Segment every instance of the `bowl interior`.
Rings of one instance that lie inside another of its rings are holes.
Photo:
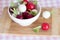
[[[37,15],[31,18],[27,19],[20,19],[13,17],[10,13],[9,11],[9,14],[10,16],[16,19],[21,20],[27,20],[31,19],[35,17],[40,13],[41,13],[41,8],[37,2],[36,8],[37,6],[38,14]],[[10,7],[9,5],[8,12]],[[32,0],[32,1],[33,1],[34,0]]]

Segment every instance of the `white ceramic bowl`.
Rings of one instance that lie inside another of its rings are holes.
[[[35,17],[28,19],[18,19],[12,16],[9,11],[9,7],[8,9],[8,13],[11,19],[15,22],[19,24],[19,25],[26,26],[30,25],[38,19],[40,15],[41,11],[41,7],[37,4],[38,13]]]

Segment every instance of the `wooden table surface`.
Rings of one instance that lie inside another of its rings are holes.
[[[37,19],[39,20],[37,20],[32,24],[26,27],[24,27],[18,24],[11,20],[8,14],[8,7],[7,7],[3,9],[3,13],[1,18],[0,19],[0,33],[7,33],[14,34],[27,35],[60,35],[60,30],[59,32],[60,29],[59,24],[60,26],[59,18],[60,12],[59,14],[60,10],[59,8],[42,8],[42,11],[40,17]],[[38,33],[33,32],[32,28],[36,27],[37,26],[42,24],[43,23],[45,22],[49,23],[50,27],[48,31],[44,31],[40,29],[40,32]],[[42,16],[42,12],[47,10],[49,11],[56,10],[55,13],[53,13],[49,19],[44,19]]]

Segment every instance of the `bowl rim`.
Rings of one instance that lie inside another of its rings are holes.
[[[27,19],[20,19],[16,18],[10,14],[9,10],[10,6],[8,8],[8,14],[12,17],[19,20],[27,20],[32,19],[38,15],[40,12],[41,14],[41,6],[39,6],[39,10],[37,15],[31,18]]]

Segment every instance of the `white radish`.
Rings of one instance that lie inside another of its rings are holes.
[[[50,17],[51,13],[48,11],[44,11],[42,15],[45,19],[46,17],[46,19]]]
[[[39,12],[35,9],[31,10],[36,13]]]
[[[25,12],[26,11],[26,7],[25,4],[20,4],[19,7],[19,11],[21,12]]]

